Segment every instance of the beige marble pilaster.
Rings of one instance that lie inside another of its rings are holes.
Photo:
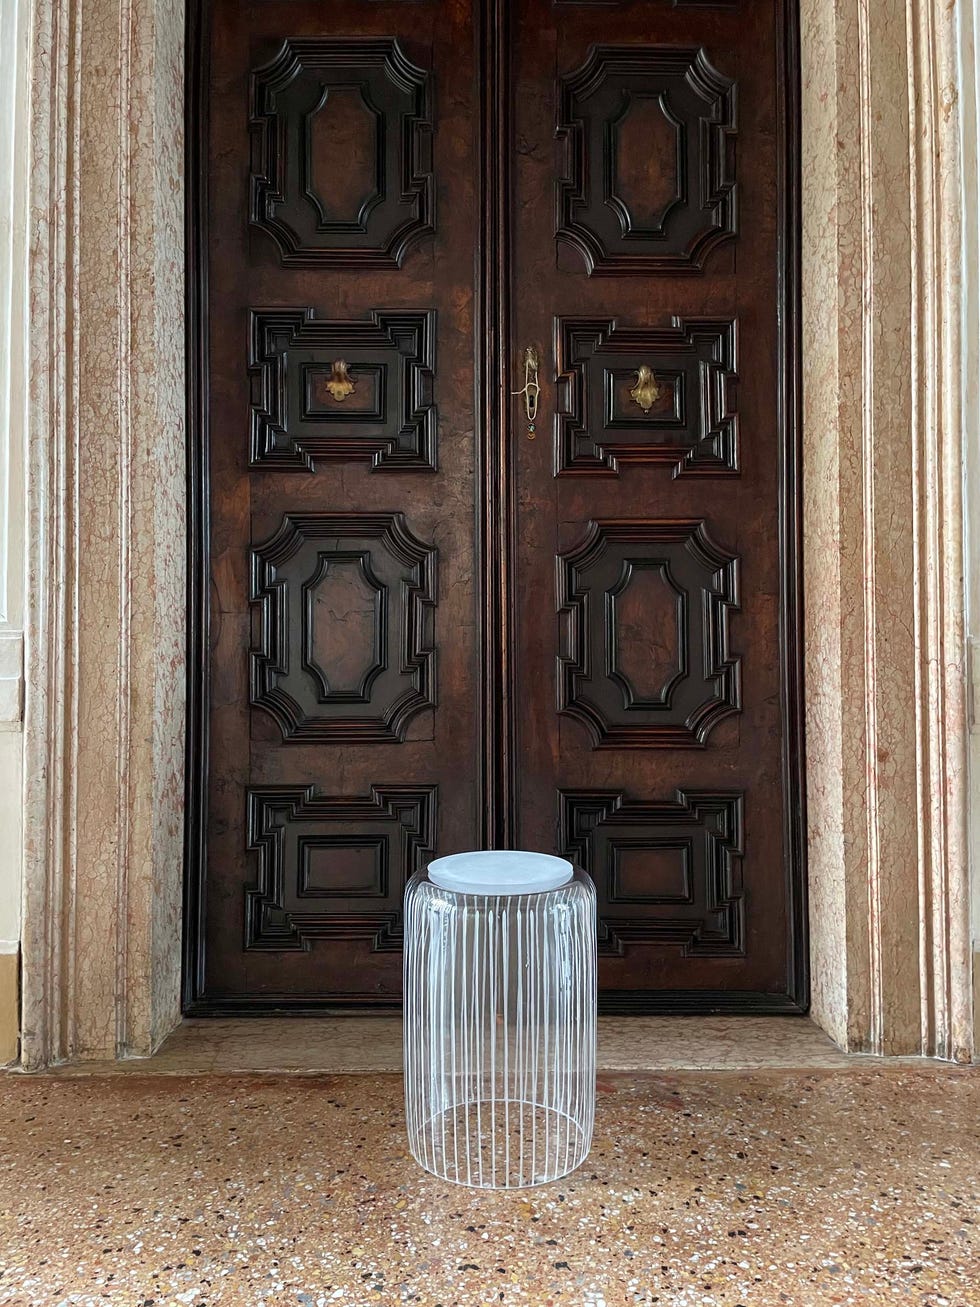
[[[34,62],[30,518],[31,536],[27,743],[28,790],[23,955],[23,1057],[29,1067],[58,1059],[149,1053],[178,1018],[185,626],[182,161],[182,6],[174,0],[39,0],[35,11]]]
[[[813,1015],[841,1045],[854,1050],[965,1058],[971,1045],[967,894],[959,328],[959,194],[954,11],[934,0],[803,0],[804,545],[806,608],[807,739]]]

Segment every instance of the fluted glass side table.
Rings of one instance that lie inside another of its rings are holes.
[[[510,851],[465,853],[438,859],[410,879],[405,895],[404,1042],[406,1116],[410,1149],[421,1167],[446,1180],[483,1188],[513,1188],[542,1184],[568,1174],[583,1162],[591,1146],[595,1098],[596,984],[595,889],[590,877],[564,860],[544,854]]]

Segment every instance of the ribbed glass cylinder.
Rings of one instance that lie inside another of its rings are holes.
[[[404,1038],[406,1115],[411,1153],[422,1167],[445,1180],[485,1188],[510,1188],[542,1184],[567,1174],[583,1162],[591,1146],[595,1105],[596,977],[595,888],[589,876],[577,869],[566,885],[536,893],[471,893],[439,887],[425,871],[412,877],[405,895]]]

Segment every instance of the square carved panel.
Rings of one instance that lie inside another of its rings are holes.
[[[402,900],[407,880],[433,853],[436,816],[436,786],[373,786],[367,797],[320,797],[313,786],[280,785],[251,788],[248,793],[247,849],[258,857],[256,883],[245,891],[246,949],[307,951],[315,939],[369,939],[374,951],[399,950],[402,945]]]
[[[600,952],[620,957],[628,943],[681,947],[685,955],[733,956],[743,954],[745,933],[741,867],[743,847],[743,800],[740,793],[678,791],[672,801],[640,801],[621,791],[564,791],[559,792],[561,852],[589,872],[597,886]]]
[[[676,475],[738,476],[738,421],[733,394],[736,377],[736,324],[722,319],[674,319],[668,327],[620,327],[614,319],[559,319],[556,323],[559,397],[555,421],[555,462],[557,474],[616,474],[621,462],[670,464]]]
[[[436,316],[434,311],[376,311],[369,321],[330,321],[316,318],[312,308],[253,310],[250,315],[248,370],[251,386],[250,423],[250,467],[314,471],[317,461],[369,461],[376,470],[435,471],[437,412],[432,399]]]

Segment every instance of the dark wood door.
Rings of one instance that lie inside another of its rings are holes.
[[[472,3],[216,0],[196,14],[190,119],[193,508],[192,641],[186,1007],[195,1012],[386,1008],[400,1001],[401,895],[409,874],[434,855],[477,846],[529,847],[573,856],[596,878],[600,908],[600,1005],[610,1011],[793,1011],[804,1007],[797,565],[795,27],[781,0]]]

